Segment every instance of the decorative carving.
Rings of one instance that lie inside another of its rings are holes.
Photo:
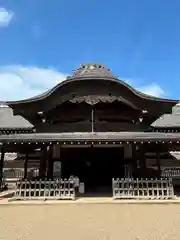
[[[80,67],[75,70],[72,75],[72,77],[82,76],[86,75],[99,76],[109,77],[113,77],[112,73],[111,73],[110,69],[106,68],[104,65],[98,64],[91,63],[87,64],[80,65]]]
[[[91,96],[76,97],[71,100],[70,101],[70,102],[75,103],[80,103],[85,102],[90,105],[95,105],[100,102],[100,99],[96,96],[95,96],[89,95]]]
[[[130,106],[135,109],[137,108],[132,104],[132,103],[121,97],[113,96],[103,96],[93,95],[90,95],[86,96],[74,97],[73,99],[69,100],[70,102],[75,103],[80,103],[85,102],[90,105],[95,105],[101,102],[104,103],[112,103],[116,101],[125,103],[126,104]]]

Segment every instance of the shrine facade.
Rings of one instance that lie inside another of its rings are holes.
[[[172,168],[179,169],[180,165],[178,155],[180,143],[180,105],[178,100],[173,100],[154,97],[141,93],[123,81],[116,78],[109,69],[102,65],[98,64],[85,64],[76,69],[72,75],[48,91],[38,96],[25,100],[1,102],[0,115],[0,138],[1,154],[0,175],[1,183],[7,169],[11,168],[16,168],[16,164],[24,169],[22,178],[29,179],[37,178],[42,179],[60,177],[64,179],[73,176],[78,177],[81,182],[83,182],[87,191],[94,191],[112,186],[112,178],[121,178],[125,177],[140,178],[160,178],[165,170]],[[15,157],[10,161],[5,160],[7,153],[16,153]]]

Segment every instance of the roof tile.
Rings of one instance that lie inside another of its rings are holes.
[[[13,111],[12,108],[5,106],[1,107],[0,108],[0,129],[26,129],[33,128],[33,125],[31,123],[21,116],[18,115],[16,116],[13,115]]]

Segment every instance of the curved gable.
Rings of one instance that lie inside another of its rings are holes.
[[[130,85],[125,82],[124,81],[117,78],[113,78],[105,77],[107,78],[96,76],[96,78],[91,76],[87,76],[85,77],[71,77],[61,82],[49,90],[45,92],[34,97],[29,98],[24,100],[12,101],[7,101],[6,103],[11,105],[12,104],[27,103],[42,100],[49,97],[50,96],[61,88],[68,84],[79,81],[93,80],[94,81],[98,80],[111,81],[109,82],[113,81],[115,84],[120,85],[121,85],[126,88],[136,96],[140,98],[149,100],[154,101],[167,102],[171,102],[175,104],[180,100],[177,100],[161,98],[149,95],[141,92],[134,88]]]
[[[152,111],[155,106],[157,111],[167,112],[171,110],[172,106],[179,102],[176,100],[172,100],[154,97],[140,92],[135,89],[123,81],[118,79],[113,76],[110,70],[99,64],[85,64],[87,65],[82,65],[69,77],[64,81],[58,84],[54,87],[46,92],[35,97],[24,100],[18,101],[10,101],[6,103],[18,112],[18,109],[22,108],[26,111],[28,111],[24,108],[31,108],[35,111],[41,110],[42,106],[46,105],[46,107],[52,107],[58,103],[68,100],[72,99],[74,95],[81,96],[87,96],[92,94],[99,95],[107,95],[109,94],[117,97],[121,96],[124,100],[125,99],[138,108],[144,108]]]

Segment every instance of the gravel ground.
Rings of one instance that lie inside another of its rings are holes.
[[[0,206],[0,240],[36,240],[40,239],[47,240],[53,239],[76,240],[121,240],[119,239],[128,240],[180,240],[180,204],[166,204],[162,205],[148,204],[83,204],[60,204],[58,205],[40,205],[28,206],[10,205]]]

